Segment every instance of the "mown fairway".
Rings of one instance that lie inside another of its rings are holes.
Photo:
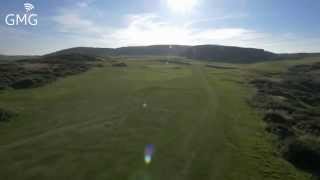
[[[19,115],[7,123],[0,123],[0,180],[43,180],[47,179],[104,180],[220,180],[296,179],[300,180],[307,179],[308,175],[302,173],[280,158],[277,154],[271,138],[264,132],[263,122],[258,114],[246,104],[246,100],[253,91],[244,83],[245,71],[239,69],[219,70],[198,65],[189,66],[166,64],[155,62],[132,61],[127,68],[103,67],[80,75],[69,77],[43,87],[29,90],[13,90],[0,92],[0,106],[18,112]],[[146,144],[155,144],[155,153],[150,165],[144,164],[144,148]]]

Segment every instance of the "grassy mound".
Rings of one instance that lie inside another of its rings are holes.
[[[93,67],[98,66],[97,59],[94,57],[87,56],[75,54],[68,54],[70,55],[47,56],[35,59],[28,59],[12,62],[8,62],[1,64],[0,69],[0,89],[3,89],[9,87],[16,89],[20,89],[38,87],[44,85],[57,79],[57,78],[81,73],[86,71]]]
[[[267,130],[272,133],[278,136],[281,141],[283,153],[284,157],[298,167],[312,172],[319,175],[320,169],[320,140],[319,142],[320,132],[320,63],[316,63],[312,65],[297,65],[292,67],[285,73],[275,76],[269,76],[251,81],[258,89],[257,95],[254,98],[254,106],[262,110],[265,115],[264,119],[267,123]]]

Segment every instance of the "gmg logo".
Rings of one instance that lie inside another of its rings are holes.
[[[5,19],[6,24],[10,26],[19,25],[27,25],[36,26],[38,23],[38,18],[37,20],[38,15],[30,12],[35,8],[33,4],[29,3],[24,3],[24,7],[26,11],[26,13],[22,15],[18,14],[10,13],[12,14],[7,14],[6,18]]]

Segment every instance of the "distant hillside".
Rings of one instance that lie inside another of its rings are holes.
[[[63,55],[68,54],[77,54],[95,56],[102,56],[100,57],[109,56],[141,56],[148,55],[161,56],[168,55],[179,56],[183,54],[190,46],[180,46],[176,45],[172,46],[168,45],[156,45],[152,46],[141,46],[123,47],[114,49],[110,48],[103,48],[81,47],[77,47],[63,50],[59,51],[46,55],[47,56]]]
[[[64,55],[73,54],[77,54],[91,56],[100,56],[102,57],[110,55],[113,53],[115,49],[109,48],[102,48],[84,47],[76,47],[74,48],[66,49],[52,53],[45,55],[48,56]]]
[[[151,46],[142,46],[124,47],[112,49],[113,48],[103,48],[81,47],[72,48],[59,51],[47,55],[45,56],[59,55],[74,54],[78,54],[90,56],[98,56],[102,57],[113,56],[179,56],[192,59],[218,62],[237,63],[252,63],[257,62],[274,60],[293,59],[298,59],[306,57],[316,56],[320,56],[320,53],[314,53],[284,54],[278,54],[266,51],[262,49],[248,48],[214,45],[185,46],[181,45],[155,45]]]
[[[116,55],[135,56],[147,55],[162,56],[169,56],[167,55],[174,56],[183,56],[184,54],[191,46],[171,45],[155,45],[151,46],[141,46],[127,47],[123,47],[115,49],[115,51],[114,51]]]
[[[268,60],[272,60],[277,58],[277,54],[272,53],[266,51],[262,49],[246,48],[233,47],[229,46],[207,45],[202,45],[200,46],[195,46],[188,48],[186,52],[182,55],[191,59],[196,59],[212,61],[228,62],[233,63],[248,63],[261,61]]]
[[[291,54],[279,54],[279,59],[300,59],[310,57],[319,57],[320,55],[320,53],[295,53]]]
[[[36,58],[40,56],[12,56],[4,55],[0,55],[0,60],[3,61],[11,61],[16,60],[27,59]]]

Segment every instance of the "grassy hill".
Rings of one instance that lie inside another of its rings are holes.
[[[258,67],[234,65],[232,69],[213,68],[197,62],[188,65],[167,63],[158,61],[127,61],[127,67],[113,67],[106,62],[105,67],[92,70],[77,76],[71,76],[40,88],[16,91],[8,89],[0,93],[0,106],[18,115],[5,122],[0,122],[0,176],[10,180],[21,179],[97,179],[176,179],[186,180],[203,179],[239,180],[256,179],[291,179],[302,180],[307,179],[311,176],[296,169],[289,163],[281,158],[269,135],[264,130],[264,125],[259,114],[247,104],[246,99],[252,96],[254,91],[246,85],[247,77],[251,77],[253,70],[269,66],[263,65]],[[147,144],[154,144],[155,152],[150,165],[144,162],[144,149]]]
[[[258,69],[258,78],[252,81],[257,89],[257,93],[253,100],[253,105],[263,112],[265,122],[268,124],[266,130],[274,134],[278,137],[280,150],[285,158],[296,166],[300,168],[313,173],[319,176],[320,148],[319,136],[320,134],[320,125],[319,121],[320,115],[319,110],[320,104],[320,58],[312,58],[305,62],[293,61],[282,64],[271,63],[276,67],[280,67],[285,69],[271,68],[264,65],[265,69],[262,74]]]
[[[85,55],[106,57],[107,56],[178,56],[192,59],[212,61],[219,62],[244,63],[257,62],[259,61],[275,59],[277,55],[273,53],[258,49],[250,48],[245,48],[213,45],[195,46],[168,45],[154,45],[152,46],[146,46],[124,47],[114,49],[104,48],[91,48],[81,47],[68,49],[49,54],[49,56],[62,54],[77,53]]]
[[[26,59],[38,58],[40,56],[12,56],[4,55],[0,55],[0,61],[12,61]]]
[[[189,46],[184,46],[172,45],[174,46],[166,45],[156,45],[152,46],[145,46],[123,47],[114,49],[108,48],[101,48],[83,47],[79,47],[67,49],[55,52],[47,55],[48,56],[64,54],[78,54],[94,56],[99,56],[103,57],[110,56],[168,56],[166,55],[175,56],[179,56],[183,54]]]
[[[61,55],[50,56],[46,56],[34,58],[24,59],[15,61],[11,61],[7,60],[0,63],[0,90],[8,88],[20,89],[38,87],[46,84],[50,82],[54,81],[58,78],[81,73],[86,71],[93,67],[98,66],[101,60],[91,56],[82,55],[78,54],[64,54],[66,55],[59,54]]]
[[[116,55],[135,56],[141,56],[145,55],[154,56],[183,56],[186,51],[190,48],[190,46],[170,45],[154,45],[152,46],[142,46],[128,47],[124,47],[116,49],[115,48],[115,53]]]
[[[51,53],[46,55],[47,56],[67,55],[70,54],[77,54],[89,56],[99,56],[103,57],[108,56],[112,54],[113,54],[114,49],[106,48],[102,48],[84,47],[76,47],[74,48],[66,49]]]
[[[187,46],[179,45],[155,45],[151,46],[142,46],[124,47],[112,49],[108,48],[100,48],[80,47],[62,50],[48,55],[71,54],[77,53],[84,55],[104,57],[113,56],[178,56],[191,59],[197,60],[201,60],[214,62],[235,63],[251,63],[267,61],[279,60],[296,59],[300,59],[308,57],[320,56],[320,53],[308,53],[286,54],[278,54],[266,51],[262,49],[248,48],[214,45]]]
[[[267,61],[276,59],[279,55],[269,52],[262,50],[264,49],[244,48],[226,46],[204,45],[200,46],[195,46],[188,49],[187,50],[187,51],[182,55],[191,59],[195,59],[211,61],[223,62],[228,63],[250,63],[262,61]]]
[[[119,49],[120,55],[113,52],[107,56],[116,56],[109,59],[94,55],[98,53],[103,54],[110,50],[89,48],[91,55],[86,55],[86,48],[74,49],[31,59],[2,62],[0,68],[0,171],[0,177],[7,179],[94,179],[179,179],[187,180],[202,179],[242,180],[253,179],[283,179],[304,180],[311,179],[312,175],[301,171],[294,166],[309,171],[298,164],[302,161],[308,163],[310,158],[318,171],[320,155],[319,141],[314,141],[318,136],[319,130],[318,115],[319,65],[304,65],[320,62],[320,58],[312,58],[282,61],[263,61],[259,63],[243,64],[231,64],[208,61],[197,61],[174,56],[191,47],[171,46],[151,46],[146,49],[142,47]],[[265,119],[267,113],[260,113],[247,102],[257,95],[255,87],[249,84],[253,80],[261,77],[278,80],[280,76],[285,81],[269,81],[257,92],[264,92],[267,99],[262,101],[268,105],[265,111],[277,110],[278,105],[273,96],[277,99],[283,100],[282,93],[290,100],[290,106],[300,115],[290,114],[294,117],[309,117],[298,123],[291,123],[292,119],[279,119]],[[268,134],[265,128],[277,135],[286,129],[298,137],[277,141],[274,135]],[[151,144],[156,149],[150,165],[144,162],[144,148]],[[262,50],[234,48],[234,55],[225,55],[225,61],[243,51],[249,55],[252,52],[269,53]],[[196,46],[205,55],[212,48],[222,48],[218,54],[226,53],[222,47]],[[239,57],[238,63],[248,62],[245,57]],[[290,163],[283,158],[281,151],[288,155]],[[316,95],[313,104],[308,104],[311,97]],[[158,52],[170,54],[158,56]],[[148,52],[153,58],[143,55]],[[286,148],[284,152],[277,147]],[[305,138],[306,134],[313,139]]]

